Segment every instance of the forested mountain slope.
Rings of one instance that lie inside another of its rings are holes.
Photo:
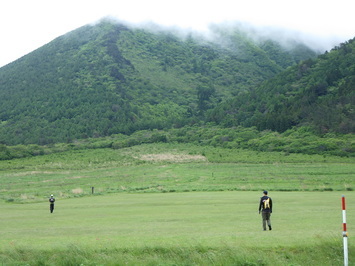
[[[197,38],[192,34],[181,38],[173,34],[163,31],[152,32],[144,29],[133,28],[110,21],[104,20],[97,24],[85,26],[58,38],[31,53],[0,69],[0,143],[9,145],[34,143],[45,144],[60,142],[69,142],[75,139],[110,135],[116,133],[131,133],[137,130],[166,128],[204,121],[206,112],[227,99],[250,91],[263,81],[269,79],[300,60],[316,56],[315,52],[301,44],[296,44],[290,48],[286,48],[271,40],[265,39],[256,41],[238,28],[215,27],[214,32],[217,42],[203,38]],[[216,118],[218,122],[224,119]]]
[[[255,126],[260,130],[269,129],[282,132],[296,125],[310,125],[321,134],[332,132],[337,133],[355,133],[355,38],[338,46],[315,59],[308,59],[268,80],[261,85],[247,92],[242,92],[235,97],[221,104],[209,113],[209,120],[228,126],[240,125],[248,127]]]

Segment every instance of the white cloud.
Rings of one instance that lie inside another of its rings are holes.
[[[300,0],[296,1],[292,0],[247,0],[214,0],[210,1],[194,0],[128,0],[101,0],[97,1],[83,0],[64,0],[60,1],[48,0],[13,0],[9,1],[2,1],[0,5],[0,66],[10,62],[32,51],[59,36],[86,24],[96,21],[105,16],[111,15],[121,20],[136,23],[149,21],[168,26],[176,26],[200,30],[206,29],[209,23],[219,23],[229,21],[247,21],[259,26],[275,26],[300,31],[313,36],[320,42],[325,42],[326,40],[345,41],[355,36],[355,17],[353,13],[355,4],[352,0],[324,1]]]

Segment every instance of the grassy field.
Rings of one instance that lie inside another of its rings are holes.
[[[263,153],[185,145],[157,144],[134,147],[120,150],[102,149],[62,153],[8,161],[0,161],[0,214],[0,262],[4,265],[305,265],[343,265],[342,236],[341,195],[346,195],[349,238],[349,249],[350,266],[355,263],[355,250],[351,242],[355,225],[354,159],[335,157],[288,155],[280,153]],[[261,218],[257,211],[259,198],[263,189],[268,189],[275,205],[272,217],[273,231],[261,231]],[[57,198],[54,214],[49,213],[48,197],[52,192]],[[91,187],[95,187],[95,193],[91,195]]]
[[[102,149],[68,152],[7,161],[0,161],[0,179],[2,185],[0,189],[0,200],[16,202],[42,201],[52,193],[61,198],[76,197],[91,194],[91,188],[95,187],[95,193],[140,192],[177,192],[200,191],[260,191],[264,189],[282,191],[354,191],[355,158],[329,157],[310,155],[257,152],[250,151],[215,148],[210,148],[188,145],[155,144],[153,145],[143,145],[120,150]]]
[[[152,193],[125,193],[58,200],[53,214],[50,214],[47,202],[23,204],[0,204],[1,262],[7,265],[29,264],[62,265],[133,264],[218,265],[294,265],[304,265],[310,263],[317,265],[342,265],[342,220],[340,204],[341,194],[337,192],[274,192],[270,194],[274,201],[274,211],[272,217],[273,231],[261,231],[261,218],[257,211],[260,192],[229,192]],[[350,240],[355,231],[351,225],[355,223],[355,192],[347,192],[348,220]],[[350,261],[355,262],[354,249],[350,241]]]

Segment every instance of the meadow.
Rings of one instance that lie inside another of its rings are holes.
[[[307,265],[343,265],[341,195],[346,195],[349,238],[349,257],[350,265],[355,262],[354,249],[351,238],[354,233],[355,216],[354,167],[353,159],[328,156],[253,152],[249,151],[202,147],[189,145],[151,144],[116,150],[110,149],[100,149],[68,152],[0,162],[1,199],[0,206],[0,262],[4,265]],[[257,211],[259,198],[263,189],[268,189],[275,205],[272,217],[273,231],[261,231],[261,218]],[[54,214],[49,214],[48,197],[53,193],[57,199]]]

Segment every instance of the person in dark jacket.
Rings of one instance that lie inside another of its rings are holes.
[[[259,214],[262,213],[262,220],[263,230],[266,231],[266,223],[268,226],[270,231],[271,230],[272,230],[270,217],[272,212],[272,200],[269,196],[268,198],[268,193],[267,191],[263,191],[263,195],[260,200],[259,207]]]
[[[52,194],[49,199],[50,205],[50,213],[53,213],[54,209],[54,205],[55,199],[53,195],[54,194]]]

